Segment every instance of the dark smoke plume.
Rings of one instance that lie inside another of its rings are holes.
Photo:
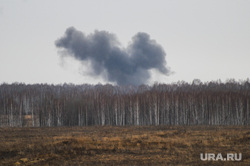
[[[166,63],[165,58],[166,54],[161,46],[157,44],[155,40],[152,40],[148,34],[140,32],[135,35],[132,39],[131,44],[126,48],[122,48],[120,44],[115,35],[105,31],[96,31],[92,34],[86,35],[80,31],[77,30],[73,27],[69,27],[66,31],[64,36],[57,40],[56,40],[55,44],[57,48],[60,48],[69,55],[80,61],[86,61],[90,62],[93,74],[103,76],[107,80],[111,82],[115,82],[119,85],[135,85],[146,84],[150,77],[149,69],[156,69],[161,73],[166,75],[170,73],[169,69],[166,67]]]

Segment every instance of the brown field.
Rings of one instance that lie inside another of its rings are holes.
[[[94,126],[92,127],[66,127],[44,128],[0,128],[0,165],[93,165],[183,165],[250,165],[250,127],[234,126],[225,127],[191,126],[177,126],[179,127],[165,126],[118,127],[110,126]],[[223,157],[227,153],[242,153],[242,161],[200,161],[200,153],[222,153]]]

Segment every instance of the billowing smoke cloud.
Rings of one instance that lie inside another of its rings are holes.
[[[100,75],[110,82],[115,82],[119,85],[138,85],[147,83],[150,77],[149,69],[155,69],[165,75],[169,74],[169,70],[166,66],[165,53],[162,47],[153,40],[152,40],[148,34],[140,32],[135,35],[132,39],[131,44],[126,48],[121,47],[120,44],[115,35],[105,31],[96,31],[92,34],[86,35],[80,31],[77,30],[73,27],[69,27],[66,31],[64,36],[57,40],[56,40],[55,44],[57,48],[60,48],[69,55],[80,61],[86,61],[90,62],[92,71],[94,75]]]

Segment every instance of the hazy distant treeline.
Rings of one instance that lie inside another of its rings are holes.
[[[173,84],[155,84],[152,86],[142,85],[137,87],[133,86],[122,87],[110,85],[86,85],[88,84],[78,85],[69,84],[57,85],[37,84],[29,85],[16,83],[12,84],[0,84],[0,126],[77,126],[100,125],[250,125],[250,81],[237,82],[232,80],[225,83],[215,82],[202,83],[198,80],[194,80],[192,84],[181,82]]]

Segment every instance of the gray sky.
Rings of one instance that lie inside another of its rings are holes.
[[[78,84],[85,83],[96,83],[100,82],[105,83],[101,77],[88,75],[87,67],[82,66],[80,63],[72,58],[61,59],[55,46],[55,40],[63,36],[67,28],[73,26],[86,34],[92,33],[96,30],[104,30],[115,34],[125,48],[131,41],[132,36],[139,32],[145,32],[153,39],[162,46],[167,54],[166,59],[167,65],[174,73],[168,76],[152,71],[152,75],[151,84],[155,81],[169,83],[181,80],[189,82],[196,78],[202,81],[220,80],[224,81],[230,78],[239,79],[245,79],[250,77],[250,4],[250,0],[153,0],[125,0],[127,1],[107,0],[103,1],[97,0],[83,0],[79,1],[53,0],[34,1],[28,0],[0,0],[0,83],[6,82],[9,83],[15,82],[34,83],[74,83]]]

